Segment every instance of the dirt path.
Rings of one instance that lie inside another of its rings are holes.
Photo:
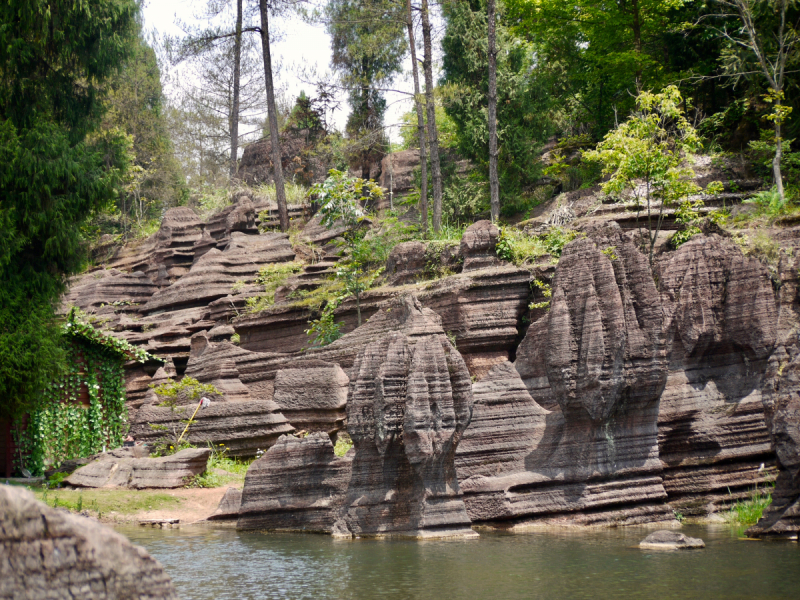
[[[126,515],[108,515],[112,518],[116,516],[115,522],[136,522],[149,519],[180,519],[181,525],[189,524],[206,519],[215,511],[225,493],[230,486],[217,488],[205,488],[166,490],[162,493],[182,499],[181,505],[169,506],[152,510],[142,511]]]

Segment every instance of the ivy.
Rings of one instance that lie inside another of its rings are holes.
[[[80,311],[72,308],[62,328],[68,356],[66,370],[45,387],[33,409],[29,412],[25,426],[18,422],[15,431],[20,461],[34,474],[42,474],[47,468],[56,468],[66,459],[84,457],[121,446],[127,434],[128,428],[124,371],[124,362],[132,358],[142,363],[155,358],[125,341],[96,330],[92,325],[79,320]],[[88,406],[81,404],[81,392],[84,388],[88,393]]]
[[[123,362],[117,354],[78,337],[70,340],[68,368],[64,374],[44,389],[37,407],[29,414],[26,428],[16,427],[17,441],[22,456],[27,457],[27,467],[33,474],[42,474],[46,468],[56,468],[66,459],[89,456],[96,453],[121,446],[127,433],[128,427]],[[80,403],[81,390],[85,387],[88,392],[88,408]]]

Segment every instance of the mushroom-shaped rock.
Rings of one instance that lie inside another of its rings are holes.
[[[415,340],[397,331],[368,344],[359,354],[353,367],[348,402],[348,431],[354,443],[352,474],[345,502],[334,530],[337,535],[404,535],[418,537],[474,536],[459,489],[454,462],[457,447],[471,418],[472,398],[470,377],[462,358],[444,335],[426,335]]]
[[[460,253],[464,260],[463,272],[499,265],[501,261],[497,258],[495,247],[499,238],[499,228],[488,220],[482,220],[475,223],[466,229],[462,237],[460,247]]]

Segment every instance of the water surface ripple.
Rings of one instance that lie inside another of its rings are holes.
[[[724,599],[743,598],[783,599],[800,597],[800,549],[795,542],[762,542],[738,540],[737,532],[725,527],[686,527],[681,530],[688,535],[703,538],[708,546],[703,550],[664,552],[639,550],[635,545],[652,530],[633,528],[582,531],[552,530],[513,535],[482,533],[480,540],[436,542],[358,540],[343,542],[321,535],[241,533],[225,528],[194,527],[174,530],[121,527],[117,530],[144,547],[163,564],[175,583],[182,600],[343,599],[487,599],[639,598]]]

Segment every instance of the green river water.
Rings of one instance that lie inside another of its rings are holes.
[[[192,527],[172,530],[126,527],[117,530],[144,547],[165,566],[183,600],[327,599],[385,599],[650,598],[710,599],[715,598],[800,599],[800,548],[796,542],[764,542],[740,540],[738,532],[727,527],[684,526],[684,534],[705,539],[706,549],[682,551],[644,551],[635,546],[652,530],[633,528],[593,530],[549,530],[513,535],[482,533],[480,539],[467,541],[337,540],[322,535],[241,533],[229,528]]]

